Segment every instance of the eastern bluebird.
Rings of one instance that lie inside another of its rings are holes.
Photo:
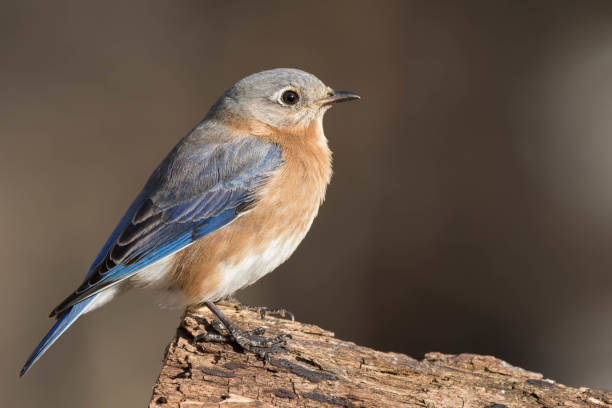
[[[246,350],[277,344],[280,339],[254,339],[251,332],[242,331],[229,322],[214,303],[251,284],[276,268],[290,256],[305,236],[318,212],[331,176],[331,155],[322,125],[323,116],[333,103],[359,99],[359,95],[333,90],[311,74],[295,69],[274,69],[251,75],[239,81],[219,98],[201,122],[178,143],[156,169],[114,230],[92,264],[82,284],[50,313],[58,320],[29,358],[20,372],[21,377],[78,317],[108,302],[117,294],[133,287],[151,287],[165,290],[185,305],[204,304],[215,313],[233,340]]]

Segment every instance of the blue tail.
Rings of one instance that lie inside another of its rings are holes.
[[[52,328],[43,339],[38,346],[33,352],[21,370],[19,376],[23,376],[30,368],[51,346],[76,320],[83,312],[85,308],[96,296],[92,296],[72,306],[60,317]]]

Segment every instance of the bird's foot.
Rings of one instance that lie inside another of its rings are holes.
[[[264,306],[252,306],[245,304],[241,302],[235,298],[231,297],[225,300],[238,310],[248,310],[256,312],[260,315],[261,319],[263,319],[268,316],[276,317],[293,321],[295,321],[295,317],[292,312],[283,308],[271,308]]]
[[[262,320],[267,316],[277,317],[288,320],[295,321],[295,317],[293,313],[283,308],[270,308],[263,306],[258,307],[256,306],[250,306],[244,305],[247,310],[256,311],[260,316]]]
[[[228,328],[224,327],[223,323],[218,320],[214,320],[210,327],[218,333],[205,332],[194,337],[194,342],[204,341],[206,342],[229,343],[234,342],[244,350],[252,352],[265,359],[268,353],[280,352],[283,347],[286,343],[286,340],[291,338],[291,335],[286,334],[282,334],[272,338],[262,337],[266,330],[262,327],[247,331],[239,329],[232,325]]]
[[[262,336],[265,330],[261,328],[249,331],[239,331],[232,334],[232,337],[237,344],[243,349],[252,352],[261,356],[270,353],[279,352],[286,344],[286,340],[291,338],[291,335],[287,334],[281,334],[272,338],[267,338]]]

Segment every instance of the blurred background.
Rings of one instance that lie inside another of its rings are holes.
[[[158,309],[154,295],[133,292],[80,320],[21,381],[16,376],[23,362],[51,325],[46,314],[79,284],[93,258],[156,164],[178,140],[198,122],[221,93],[239,79],[253,72],[276,67],[296,67],[312,72],[334,88],[355,91],[364,97],[360,103],[340,105],[327,114],[325,127],[334,155],[335,174],[325,203],[306,240],[286,264],[238,296],[250,304],[287,307],[301,320],[335,331],[339,337],[382,350],[402,352],[420,359],[426,351],[491,354],[566,384],[612,389],[612,92],[612,3],[603,1],[475,2],[207,2],[197,0],[176,2],[1,1],[0,10],[0,255],[2,262],[0,302],[2,313],[0,392],[5,406],[109,407],[146,405],[166,346],[174,334],[182,310]]]

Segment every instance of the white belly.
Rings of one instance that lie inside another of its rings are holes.
[[[167,285],[169,273],[172,269],[174,253],[159,260],[148,266],[143,268],[128,279],[114,286],[108,288],[96,295],[93,300],[83,311],[83,313],[88,313],[102,306],[110,301],[117,295],[124,291],[133,287],[139,287],[162,288]],[[161,304],[167,304],[171,305],[179,303],[181,301],[169,298],[162,300]],[[176,297],[173,293],[173,298]]]
[[[306,230],[303,234],[297,235],[293,235],[287,238],[282,237],[274,240],[241,258],[240,260],[231,260],[223,261],[219,266],[219,271],[221,279],[219,284],[212,293],[209,294],[205,300],[216,301],[232,294],[238,290],[252,284],[259,279],[273,270],[290,257],[306,234]]]

